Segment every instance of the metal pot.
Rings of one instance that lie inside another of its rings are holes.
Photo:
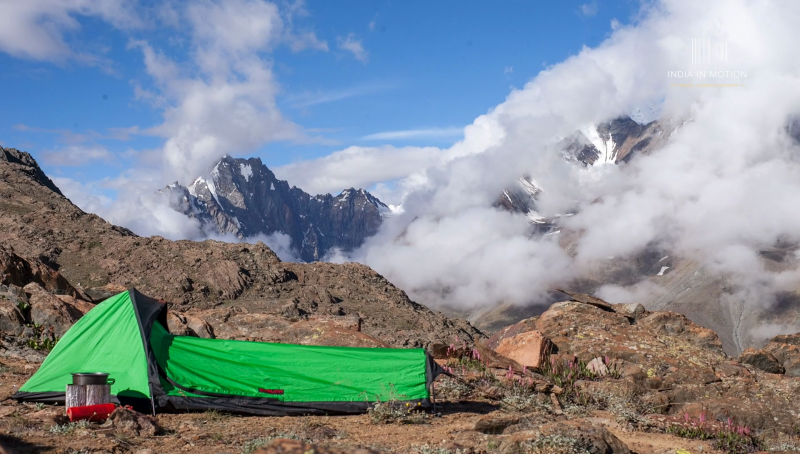
[[[72,373],[73,385],[100,385],[113,384],[115,383],[115,379],[107,377],[110,375],[108,373],[96,372],[91,373]]]

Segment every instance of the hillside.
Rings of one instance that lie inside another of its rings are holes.
[[[31,263],[40,263],[62,276],[81,294],[91,293],[90,289],[112,284],[124,287],[135,287],[144,293],[174,303],[180,310],[222,307],[262,313],[276,313],[290,305],[307,314],[361,317],[363,332],[396,346],[423,346],[435,342],[448,343],[455,334],[468,339],[482,335],[465,321],[450,319],[410,300],[406,294],[367,266],[351,263],[341,265],[326,263],[284,263],[265,244],[177,241],[171,241],[158,237],[140,237],[125,228],[115,226],[92,214],[85,213],[63,196],[28,154],[12,149],[0,149],[0,244]]]

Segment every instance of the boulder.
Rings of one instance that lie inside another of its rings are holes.
[[[480,342],[476,342],[475,347],[479,354],[480,361],[484,363],[487,368],[501,369],[506,370],[510,369],[516,372],[522,372],[523,367],[520,363],[490,349]]]
[[[186,324],[186,318],[180,314],[172,311],[167,311],[166,321],[168,330],[171,334],[183,336],[196,336],[193,330],[190,329]]]
[[[95,305],[86,301],[81,300],[74,297],[70,295],[54,295],[59,299],[66,304],[70,306],[76,311],[83,315],[95,307]]]
[[[503,328],[492,336],[489,340],[485,342],[485,345],[492,350],[496,350],[502,340],[523,333],[536,330],[536,324],[539,317],[532,317]]]
[[[78,296],[79,292],[58,272],[47,265],[40,260],[27,260],[14,253],[13,249],[0,246],[0,284],[22,287],[33,282],[37,283],[47,290],[54,293]]]
[[[57,336],[62,336],[83,314],[74,307],[62,301],[54,295],[48,292],[37,283],[30,283],[23,288],[28,296],[30,307],[30,319],[32,323],[40,325],[46,328],[53,327],[53,333]]]
[[[115,431],[130,437],[152,437],[159,434],[162,430],[155,417],[139,413],[133,410],[127,409],[123,407],[117,407],[109,417],[106,423],[115,429]]]
[[[701,347],[719,354],[724,355],[722,343],[716,332],[691,322],[688,318],[681,314],[673,312],[655,312],[637,321],[637,324],[653,329],[657,333],[683,337]]]
[[[604,362],[603,358],[599,357],[596,357],[590,361],[587,365],[587,369],[588,369],[598,376],[603,376],[607,375],[608,371],[608,367]]]
[[[492,413],[481,417],[476,421],[473,430],[486,434],[501,434],[507,428],[520,422],[521,418],[522,417],[513,415]]]
[[[495,350],[498,353],[516,361],[524,366],[531,368],[539,368],[547,360],[547,356],[550,351],[552,346],[550,340],[543,336],[542,332],[536,331],[529,331],[507,338],[503,339]]]
[[[191,315],[186,315],[185,320],[186,327],[188,327],[197,337],[206,338],[215,338],[214,332],[212,326],[210,325],[204,320],[198,317]]]
[[[110,283],[100,287],[95,287],[84,289],[84,294],[90,298],[93,303],[97,304],[117,294],[127,290],[124,286],[117,284]]]
[[[631,303],[627,304],[613,304],[612,309],[616,312],[632,319],[637,320],[647,315],[647,312],[642,304],[636,303]]]
[[[556,452],[587,452],[593,454],[630,454],[631,452],[627,445],[606,429],[587,420],[570,420],[546,424],[532,430],[515,433],[501,443],[500,453],[534,452],[542,454]]]
[[[800,377],[800,333],[792,335],[782,335],[774,337],[762,350],[770,354],[776,358],[784,369],[785,375],[793,377]]]
[[[571,297],[572,302],[573,301],[591,305],[599,308],[603,310],[613,312],[614,310],[611,304],[599,298],[594,297],[590,295],[558,289],[557,290]]]
[[[0,297],[0,331],[7,333],[15,333],[21,330],[21,326],[25,323],[25,320],[17,305],[14,301]]]
[[[751,365],[756,368],[769,373],[778,374],[782,374],[786,371],[783,366],[777,358],[771,353],[762,350],[758,350],[751,348],[747,348],[739,357],[739,362]]]

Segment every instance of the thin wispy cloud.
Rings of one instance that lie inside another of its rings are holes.
[[[376,28],[376,24],[378,16],[377,12],[371,21],[370,21],[368,25],[368,29],[372,32],[374,32]]]
[[[61,166],[74,167],[95,164],[99,162],[108,163],[112,163],[116,158],[112,153],[102,146],[96,145],[88,147],[78,146],[71,146],[44,152],[41,157],[45,163],[56,166]]]
[[[314,92],[309,92],[287,97],[287,101],[294,107],[306,107],[339,101],[350,98],[368,95],[382,92],[393,89],[397,86],[393,84],[365,84],[367,85],[356,86],[342,89]]]
[[[420,139],[432,139],[453,138],[463,135],[463,128],[451,127],[453,128],[429,128],[405,130],[389,131],[381,132],[368,135],[361,138],[363,140],[397,140]]]
[[[143,133],[138,126],[134,126],[123,128],[108,128],[106,135],[98,132],[90,130],[83,133],[74,132],[68,129],[60,129],[62,128],[53,129],[31,126],[23,124],[16,124],[11,127],[17,131],[50,134],[54,134],[59,136],[58,140],[63,143],[68,144],[78,144],[96,140],[107,139],[126,141],[131,139],[131,136]]]
[[[580,7],[580,11],[583,16],[587,17],[591,17],[596,15],[598,11],[598,4],[596,0],[591,1],[593,2],[582,4]]]
[[[337,43],[339,48],[352,53],[355,58],[361,62],[366,63],[368,59],[368,51],[364,48],[363,43],[353,32],[344,37],[337,37]]]
[[[37,133],[54,134],[59,135],[59,141],[63,143],[72,144],[76,144],[86,142],[100,135],[93,132],[88,135],[73,132],[67,129],[52,129],[30,126],[23,124],[16,124],[11,127],[17,131]]]

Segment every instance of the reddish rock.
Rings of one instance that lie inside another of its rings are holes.
[[[536,324],[539,317],[532,317],[521,321],[512,325],[503,328],[493,335],[489,340],[485,342],[485,345],[492,350],[496,350],[502,340],[523,333],[536,330]]]
[[[191,315],[185,315],[185,321],[187,328],[191,330],[197,337],[204,338],[215,338],[214,332],[212,327],[204,320],[202,318]]]
[[[531,368],[539,368],[546,360],[547,355],[551,349],[551,342],[538,331],[528,331],[514,336],[503,339],[495,350],[498,353],[516,361],[524,366]]]
[[[76,311],[83,315],[84,315],[88,312],[95,307],[95,305],[86,301],[81,300],[69,295],[54,295],[59,299],[66,304],[72,307]]]

